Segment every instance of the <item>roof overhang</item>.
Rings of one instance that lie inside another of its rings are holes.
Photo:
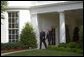
[[[54,3],[50,4],[38,5],[30,7],[30,9],[39,8],[45,7],[56,6],[64,5],[77,3],[83,3],[83,1],[68,1],[66,2]]]
[[[70,4],[79,3],[83,3],[83,1],[67,1],[67,2],[55,3],[49,4],[39,5],[27,6],[10,6],[6,7],[6,10],[28,10],[33,9],[46,7],[55,6],[65,5]]]

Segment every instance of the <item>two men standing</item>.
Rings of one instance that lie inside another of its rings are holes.
[[[53,29],[48,29],[47,35],[44,34],[46,33],[42,30],[40,33],[40,48],[41,50],[42,42],[43,42],[45,46],[46,49],[47,47],[45,40],[48,39],[48,45],[55,45],[55,29],[51,28]]]

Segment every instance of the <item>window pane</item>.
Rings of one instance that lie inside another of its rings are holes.
[[[8,17],[11,17],[11,13],[8,13]]]
[[[14,17],[14,12],[12,12],[12,17]]]
[[[9,30],[9,34],[11,34],[11,30]]]
[[[11,39],[9,39],[9,42],[11,42]]]
[[[18,39],[18,35],[16,35],[16,39]]]
[[[12,41],[13,42],[15,42],[14,38]]]
[[[18,13],[16,11],[16,17],[18,17]]]
[[[9,24],[9,28],[11,28],[11,24]]]
[[[12,23],[14,24],[14,16],[12,19]]]
[[[18,28],[18,24],[16,24],[16,28]]]
[[[12,34],[15,34],[15,30],[12,30]]]
[[[9,20],[9,25],[11,22],[11,18],[9,18],[8,22]]]
[[[15,35],[10,35],[13,37],[10,39],[15,39]]]
[[[9,39],[11,39],[11,35],[9,35]]]
[[[19,22],[17,17],[16,20],[16,24],[20,23]]]
[[[16,34],[18,34],[18,28],[16,31]]]
[[[12,28],[14,28],[14,24],[12,24]]]

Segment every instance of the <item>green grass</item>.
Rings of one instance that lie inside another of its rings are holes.
[[[51,50],[48,49],[44,50],[40,50],[28,51],[16,53],[5,55],[6,56],[83,56],[83,54],[79,54],[74,52],[63,51]]]

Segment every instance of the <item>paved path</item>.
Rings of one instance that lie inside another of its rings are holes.
[[[28,50],[24,50],[16,51],[4,53],[1,54],[1,56],[14,53],[23,52],[27,51],[38,50],[36,49],[26,49]]]

